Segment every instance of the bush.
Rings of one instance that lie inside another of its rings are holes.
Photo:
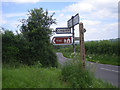
[[[3,35],[2,33],[2,55],[3,63],[8,63],[15,62],[17,59],[17,54],[19,53],[19,49],[15,46],[16,41],[15,38],[16,38],[12,31],[5,31]]]
[[[12,31],[6,30],[5,30],[3,34],[2,32],[2,58],[3,64],[9,64],[15,67],[20,63],[20,64],[33,65],[34,63],[39,61],[42,65],[43,67],[47,67],[52,66],[52,67],[57,66],[57,57],[54,51],[53,51],[51,46],[49,42],[47,45],[43,44],[42,43],[41,48],[37,42],[34,46],[30,46],[33,45],[25,39],[22,34],[20,34],[14,35]]]
[[[22,25],[20,29],[21,32],[28,43],[28,52],[29,54],[25,53],[29,56],[29,59],[27,59],[27,64],[30,65],[34,63],[32,62],[35,62],[40,61],[40,62],[44,67],[51,66],[56,66],[56,64],[57,60],[56,55],[51,48],[50,41],[50,37],[52,33],[51,32],[52,30],[50,28],[51,25],[56,23],[54,18],[53,20],[53,18],[54,12],[53,14],[49,16],[47,10],[45,11],[41,8],[37,9],[35,8],[29,11],[29,15],[27,19],[25,19],[21,20],[22,24]]]
[[[67,82],[69,82],[73,89],[74,88],[90,88],[88,87],[92,85],[92,81],[93,79],[91,75],[88,70],[84,70],[81,65],[81,63],[77,61],[76,62],[70,61],[72,62],[66,63],[66,64],[62,69],[62,79]]]
[[[118,40],[114,41],[115,42],[108,40],[102,40],[100,41],[95,41],[85,42],[85,52],[89,54],[95,54],[93,53],[100,54],[107,54],[111,55],[114,54],[118,55],[118,52],[120,49],[119,45],[118,42],[119,44]]]
[[[2,36],[3,40],[2,47],[3,45],[3,63],[12,63],[19,62],[28,65],[33,65],[34,63],[39,61],[42,65],[44,67],[52,66],[56,66],[57,60],[56,54],[53,51],[51,47],[50,41],[50,37],[52,33],[51,32],[50,26],[53,24],[55,24],[55,19],[53,19],[54,12],[53,14],[49,16],[47,10],[45,11],[41,8],[37,9],[34,9],[29,11],[29,15],[27,19],[23,19],[21,20],[22,24],[20,28],[21,33],[16,35],[11,31],[5,30],[3,30],[4,32]]]
[[[90,54],[107,54],[111,55],[114,54],[119,55],[120,49],[120,44],[118,43],[120,43],[119,39],[112,39],[115,41],[107,40],[93,41],[91,41],[85,42],[85,53]],[[73,47],[72,46],[68,46],[63,48],[59,51],[70,53],[68,52],[72,53],[73,51]],[[79,44],[75,46],[75,48],[76,52],[80,52],[80,45]]]

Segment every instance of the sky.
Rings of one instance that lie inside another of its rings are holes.
[[[84,27],[86,30],[84,38],[85,38],[85,41],[98,40],[105,40],[118,38],[118,1],[120,0],[70,0],[72,1],[68,0],[4,0],[0,1],[0,26],[13,31],[15,33],[16,30],[20,31],[19,30],[21,24],[20,21],[22,19],[27,19],[28,15],[27,17],[28,10],[30,10],[36,8],[41,8],[41,6],[44,10],[48,10],[50,16],[54,11],[55,13],[54,17],[56,20],[57,24],[50,27],[54,29],[54,30],[59,27],[67,27],[67,21],[73,16],[79,13],[80,21],[81,22],[83,22]],[[79,37],[79,25],[76,25],[75,28],[75,37]],[[55,34],[54,36],[68,36],[71,34],[58,34],[60,35]]]

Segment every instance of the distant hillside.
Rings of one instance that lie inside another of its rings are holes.
[[[120,38],[115,38],[117,39],[110,39],[110,41],[115,42],[115,41],[119,41],[120,43]]]

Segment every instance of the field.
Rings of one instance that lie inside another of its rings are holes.
[[[104,64],[119,65],[120,65],[120,57],[118,56],[119,54],[120,49],[119,44],[119,42],[117,41],[112,42],[114,41],[104,40],[102,41],[95,41],[85,42],[85,50],[86,60],[94,62],[96,62]],[[72,46],[68,46],[60,47],[56,46],[55,48],[56,48],[58,52],[62,52],[65,57],[69,58],[73,58],[73,48]],[[74,46],[76,47],[76,56],[77,54],[79,58],[80,56],[80,46],[78,45]]]
[[[23,67],[15,68],[11,67],[7,68],[3,68],[3,74],[2,72],[3,76],[2,87],[5,88],[56,88],[69,87],[69,85],[61,80],[60,79],[61,75],[61,71],[60,69],[52,68],[41,68],[34,66],[31,67],[27,66],[21,66]]]
[[[2,88],[115,88],[115,86],[113,86],[110,84],[99,79],[100,80],[96,79],[95,78],[89,71],[82,71],[82,70],[79,65],[80,64],[76,64],[72,63],[74,64],[67,64],[65,67],[61,68],[57,68],[51,67],[47,68],[43,68],[38,65],[30,66],[26,66],[22,65],[16,68],[9,66],[7,66],[3,67],[3,71],[2,76],[3,74],[2,83]]]

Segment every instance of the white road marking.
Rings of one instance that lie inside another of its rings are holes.
[[[114,70],[112,70],[104,68],[99,68],[101,69],[109,71],[117,72],[118,74],[118,71]]]
[[[118,68],[119,66],[120,68],[120,66],[111,65],[105,64],[98,64],[100,65],[104,65],[112,67],[111,66]]]

